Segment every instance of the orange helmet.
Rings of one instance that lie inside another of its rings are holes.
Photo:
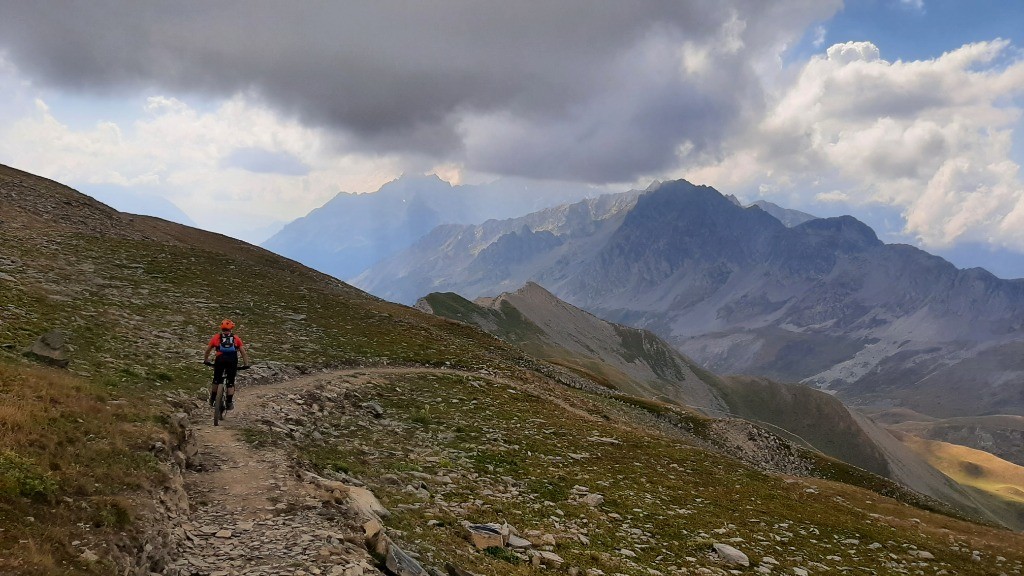
[[[235,323],[229,319],[225,319],[221,322],[220,326],[222,330],[223,329],[233,330],[235,326]]]

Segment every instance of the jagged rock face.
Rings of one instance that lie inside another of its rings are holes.
[[[363,274],[357,284],[381,296],[411,302],[430,291],[451,290],[470,298],[512,290],[532,279],[566,301],[611,321],[649,329],[715,372],[756,374],[787,381],[803,381],[837,392],[854,403],[907,406],[938,417],[998,413],[1024,414],[1024,355],[1016,354],[1018,333],[1024,324],[1024,280],[1001,280],[981,269],[959,270],[944,260],[907,245],[884,245],[869,227],[851,217],[812,219],[790,228],[759,207],[743,208],[710,188],[675,180],[642,193],[634,204],[621,204],[613,210],[587,212],[579,205],[562,209],[585,217],[552,225],[553,210],[499,223],[431,233],[410,250]],[[522,239],[546,230],[556,237],[528,243]],[[516,250],[489,248],[508,244]]]

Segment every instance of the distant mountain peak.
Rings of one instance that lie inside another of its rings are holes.
[[[560,301],[556,296],[539,284],[533,281],[528,281],[520,288],[514,292],[515,295],[524,297],[548,299],[554,301]]]
[[[563,303],[560,299],[540,285],[533,281],[528,281],[521,287],[515,291],[502,293],[495,297],[483,297],[476,300],[475,303],[489,308],[499,309],[503,302],[515,300],[527,300],[536,303],[544,303],[548,305],[557,305]]]
[[[774,217],[788,227],[793,227],[811,220],[817,219],[818,217],[801,211],[785,208],[771,202],[763,200],[757,200],[749,206],[756,206]]]
[[[403,173],[400,177],[382,185],[376,194],[397,194],[410,196],[417,196],[426,193],[434,193],[438,191],[447,191],[453,188],[451,184],[443,180],[435,174],[424,175],[420,174],[411,174]]]
[[[884,244],[877,236],[871,227],[851,216],[841,216],[829,218],[820,218],[808,221],[796,227],[797,230],[809,233],[813,236],[821,236],[834,245],[836,250],[843,251],[855,250],[875,246],[880,246]]]

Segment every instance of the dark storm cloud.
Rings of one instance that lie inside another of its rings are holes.
[[[244,90],[255,92],[273,106],[312,125],[328,126],[367,151],[407,152],[443,160],[466,161],[497,172],[602,180],[625,180],[672,163],[679,145],[689,142],[697,153],[712,153],[723,135],[760,102],[760,88],[750,63],[836,9],[836,2],[809,0],[664,1],[570,0],[555,2],[356,1],[352,2],[31,2],[0,0],[0,49],[28,76],[59,88],[106,92],[142,87],[225,96]],[[683,70],[680,50],[706,51],[707,69],[698,73]],[[493,141],[471,130],[496,118],[506,120]]]

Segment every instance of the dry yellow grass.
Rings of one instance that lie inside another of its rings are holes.
[[[23,367],[0,363],[0,574],[102,573],[106,565],[87,566],[76,562],[81,550],[69,544],[77,540],[96,549],[127,526],[132,512],[130,503],[122,497],[151,483],[160,473],[144,445],[156,429],[146,407],[107,401],[102,388],[58,370]]]
[[[11,438],[24,433],[28,424],[30,423],[31,417],[25,412],[24,407],[19,405],[12,397],[5,396],[0,398],[0,446]]]
[[[976,488],[1006,500],[1024,504],[1024,468],[983,451],[945,442],[922,439],[909,434],[901,434],[901,440],[921,455],[932,465],[961,484]]]

